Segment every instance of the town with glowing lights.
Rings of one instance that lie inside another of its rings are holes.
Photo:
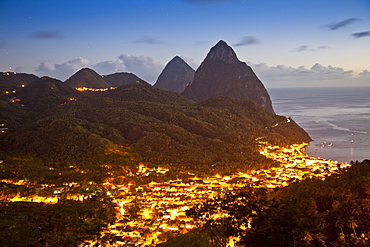
[[[91,68],[82,68],[64,82],[54,78],[10,71],[0,73],[0,247],[31,246],[39,247],[62,246],[234,247],[339,246],[370,246],[370,160],[342,162],[310,156],[305,152],[313,138],[291,118],[276,113],[267,90],[250,67],[238,59],[232,48],[221,39],[209,52],[199,68],[195,71],[179,56],[174,57],[166,66],[153,86],[132,73],[118,72],[108,75],[100,75]],[[335,149],[335,141],[320,148]]]
[[[190,208],[202,202],[216,198],[226,192],[249,186],[261,188],[273,189],[287,186],[292,183],[307,178],[315,178],[323,180],[329,176],[350,167],[350,164],[307,156],[303,151],[306,144],[298,144],[287,147],[271,146],[263,142],[259,142],[261,154],[280,163],[280,166],[268,169],[252,170],[246,174],[241,172],[222,176],[218,175],[206,177],[199,177],[195,174],[189,173],[190,177],[186,182],[180,179],[167,181],[159,183],[155,182],[138,186],[131,184],[115,184],[108,182],[103,183],[104,192],[89,191],[89,185],[84,188],[87,193],[81,194],[74,194],[72,188],[81,187],[79,183],[65,183],[63,187],[55,187],[51,184],[45,184],[40,188],[35,188],[39,193],[25,197],[18,196],[2,198],[2,200],[13,202],[20,202],[57,203],[60,199],[60,193],[67,193],[69,200],[83,200],[97,193],[106,193],[115,202],[116,212],[115,221],[100,232],[101,237],[105,236],[110,238],[121,237],[119,241],[113,243],[108,246],[124,246],[128,244],[135,246],[153,246],[166,240],[162,235],[167,232],[174,232],[185,233],[191,229],[202,226],[204,222],[200,219],[189,218],[186,213]],[[136,173],[130,176],[148,176],[152,173],[166,173],[169,169],[157,168],[149,168],[140,163]],[[26,180],[19,181],[1,180],[0,182],[11,184],[29,186]],[[79,246],[93,246],[97,242],[93,239],[88,239]],[[50,188],[54,193],[50,196],[40,196],[43,190]],[[214,215],[213,217],[222,217],[222,215]]]

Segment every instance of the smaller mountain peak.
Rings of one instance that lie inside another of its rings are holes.
[[[195,71],[179,56],[175,56],[165,67],[159,76],[154,86],[155,87],[166,90],[181,93],[185,88],[189,84],[190,84],[193,79]]]
[[[106,88],[110,86],[97,72],[89,68],[83,68],[77,72],[64,82],[68,85],[74,88],[84,87],[91,88]]]
[[[88,72],[97,73],[97,72],[90,68],[86,67],[81,69],[76,73],[83,72]]]
[[[216,45],[217,46],[228,46],[226,42],[224,40],[220,40]]]
[[[210,52],[208,53],[207,58],[217,60],[221,60],[225,62],[232,63],[239,62],[235,52],[234,51],[225,41],[221,40],[215,45],[215,46],[211,48]]]
[[[118,87],[134,82],[142,80],[139,77],[132,73],[124,72],[115,72],[117,73],[102,76],[103,79],[110,85],[114,87]]]
[[[176,63],[174,62],[179,63],[186,63],[180,56],[176,55],[172,60],[171,59],[169,63]]]

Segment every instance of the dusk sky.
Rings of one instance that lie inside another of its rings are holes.
[[[47,75],[64,81],[81,68],[90,67],[102,75],[118,72],[131,72],[153,84],[164,67],[174,56],[178,55],[196,69],[206,56],[211,47],[222,39],[234,49],[239,59],[249,64],[267,88],[315,86],[370,86],[370,0],[201,0],[68,0],[0,0],[0,71],[10,71],[31,73],[41,76]]]

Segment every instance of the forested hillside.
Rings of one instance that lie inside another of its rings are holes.
[[[1,157],[5,162],[24,155],[37,159],[46,166],[61,167],[75,166],[80,167],[90,166],[91,171],[98,168],[110,146],[132,149],[138,156],[138,161],[153,165],[167,166],[177,170],[199,171],[208,173],[237,171],[270,166],[273,162],[260,155],[257,150],[256,139],[262,138],[274,144],[288,144],[309,141],[309,136],[293,121],[266,111],[251,101],[246,101],[223,97],[212,98],[198,103],[189,100],[179,94],[155,88],[144,82],[134,83],[104,92],[79,92],[54,79],[44,77],[33,82],[15,94],[18,101],[11,103],[5,100],[1,105],[0,122],[5,122],[10,131],[1,135]]]
[[[287,187],[273,191],[253,188],[242,189],[237,192],[230,192],[223,196],[196,206],[188,211],[188,214],[195,218],[204,218],[209,219],[202,228],[180,236],[160,245],[164,247],[171,246],[175,247],[186,246],[225,246],[231,239],[235,239],[239,245],[248,247],[295,246],[370,246],[370,217],[370,195],[369,191],[370,179],[370,161],[366,160],[362,162],[355,162],[351,168],[339,175],[328,177],[324,180],[316,179],[308,179],[294,183]],[[226,218],[214,219],[213,215],[220,215],[220,213],[226,214]]]
[[[281,146],[311,141],[309,135],[291,119],[269,112],[252,101],[219,96],[195,102],[175,93],[155,88],[141,80],[110,90],[97,92],[85,91],[80,92],[60,81],[42,76],[9,94],[3,94],[0,98],[0,153],[1,191],[4,202],[0,205],[2,212],[0,228],[4,246],[29,246],[38,241],[34,246],[61,246],[72,245],[99,236],[101,242],[114,240],[113,235],[101,236],[101,229],[116,220],[117,209],[112,202],[112,193],[107,189],[119,185],[136,185],[131,190],[138,194],[143,193],[137,188],[153,181],[157,182],[172,181],[178,177],[189,183],[189,174],[206,177],[213,174],[228,174],[277,166],[276,162],[261,155],[258,146],[261,141]],[[368,160],[361,163],[357,162],[348,171],[340,170],[340,174],[320,179],[307,179],[284,188],[270,190],[247,187],[231,190],[220,190],[220,196],[195,205],[186,213],[194,219],[208,220],[202,227],[184,234],[165,232],[161,241],[169,240],[160,246],[225,246],[227,242],[234,241],[240,245],[251,246],[369,246],[369,182],[370,165]],[[10,202],[9,198],[35,196],[58,199],[54,204]],[[154,172],[149,176],[139,171],[139,167],[159,167],[167,172]],[[127,220],[137,217],[140,206],[134,205],[125,216]],[[83,199],[68,199],[68,194],[73,194]]]

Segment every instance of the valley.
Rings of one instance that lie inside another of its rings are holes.
[[[179,179],[160,182],[153,182],[141,185],[127,184],[116,184],[107,181],[101,184],[95,184],[91,180],[85,188],[77,182],[64,183],[64,187],[56,187],[51,184],[45,184],[41,187],[34,188],[25,181],[19,181],[1,180],[2,183],[21,185],[34,189],[39,192],[22,198],[18,195],[13,197],[9,196],[0,199],[4,202],[58,203],[64,195],[67,200],[77,200],[82,201],[94,195],[104,193],[111,198],[116,210],[114,222],[103,228],[94,239],[87,240],[80,245],[93,246],[97,243],[103,243],[107,246],[120,246],[130,244],[134,246],[152,246],[165,241],[168,234],[185,233],[193,228],[202,226],[205,222],[201,219],[195,219],[187,216],[186,211],[196,205],[218,197],[224,193],[250,186],[257,188],[271,189],[284,187],[303,179],[312,178],[323,179],[333,174],[338,174],[345,169],[349,168],[350,164],[343,164],[335,161],[316,158],[307,156],[303,151],[306,144],[292,145],[287,147],[271,146],[263,142],[259,142],[260,153],[267,157],[279,162],[280,166],[268,169],[252,170],[248,172],[241,172],[225,175],[218,175],[203,177],[190,173],[187,179]],[[168,172],[168,169],[158,168],[149,168],[142,164],[137,169],[136,173],[129,176],[144,176],[148,177]],[[44,190],[52,190],[52,196],[41,196]],[[74,193],[78,188],[83,189],[85,193]],[[223,215],[212,215],[217,219]],[[93,185],[97,188],[92,189]]]

